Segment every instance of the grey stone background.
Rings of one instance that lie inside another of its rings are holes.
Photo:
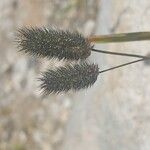
[[[75,106],[73,108],[69,122],[67,125],[66,136],[62,150],[71,150],[69,149],[82,150],[84,149],[89,150],[93,149],[96,150],[149,150],[150,148],[150,75],[149,67],[142,63],[131,66],[100,75],[100,76],[96,84],[93,88],[88,90],[88,93],[79,94],[76,98]],[[102,0],[100,4],[100,9],[98,14],[96,28],[97,26],[96,34],[100,34],[136,31],[146,31],[150,29],[150,1],[144,0]],[[150,50],[149,42],[132,42],[134,43],[114,44],[96,46],[99,48],[104,48],[107,50],[111,50],[125,52],[131,52],[141,54],[147,54]],[[122,62],[131,60],[115,57],[110,57],[93,55],[93,58],[98,60],[101,68],[107,67]]]
[[[48,97],[42,97],[39,92],[37,78],[41,71],[48,67],[59,65],[64,62],[58,62],[54,60],[49,63],[45,60],[33,58],[17,52],[16,44],[13,42],[15,32],[18,27],[27,26],[46,26],[51,25],[64,28],[77,29],[85,35],[96,34],[104,34],[124,32],[143,31],[150,31],[150,0],[83,0],[27,0],[1,0],[0,3],[0,92],[0,150],[22,150],[26,149],[45,150],[55,150],[59,149],[68,150],[123,150],[149,150],[150,148],[150,74],[149,67],[142,63],[135,64],[130,66],[100,75],[96,83],[92,88],[75,93],[62,94],[57,96],[51,95]],[[126,52],[146,55],[150,50],[149,42],[137,42],[116,44],[96,45],[96,47],[103,49],[121,52]],[[116,56],[109,56],[93,53],[89,59],[99,64],[100,69],[102,69],[132,60]]]

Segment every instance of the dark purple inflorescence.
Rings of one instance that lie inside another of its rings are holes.
[[[44,94],[47,95],[51,93],[55,93],[66,92],[70,90],[74,90],[76,91],[78,90],[87,88],[93,85],[97,79],[98,73],[99,75],[99,70],[98,65],[94,64],[90,64],[86,62],[82,62],[84,63],[72,65],[68,65],[64,67],[61,67],[56,70],[49,70],[44,73],[40,79],[41,83],[41,88]]]
[[[20,49],[20,51],[23,51],[32,55],[40,56],[50,58],[66,59],[70,60],[74,60],[85,59],[91,54],[91,50],[93,46],[91,46],[91,44],[88,40],[87,38],[83,37],[80,33],[76,32],[64,31],[59,29],[47,28],[37,28],[33,27],[35,28],[26,28],[20,29],[18,30],[17,39],[18,45]]]

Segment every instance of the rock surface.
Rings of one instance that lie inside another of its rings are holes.
[[[72,110],[69,121],[66,128],[66,135],[62,146],[62,150],[102,150],[150,150],[150,75],[150,66],[146,65],[143,63],[139,63],[100,75],[98,80],[93,88],[77,95],[75,99],[74,98],[75,103]],[[125,32],[144,31],[150,30],[150,0],[128,0],[124,1],[112,0],[101,0],[99,14],[97,20],[97,27],[96,34],[101,34]],[[115,44],[101,45],[96,47],[103,49],[124,52],[146,55],[150,50],[150,43],[149,42],[138,42]],[[107,56],[93,54],[92,59],[96,59],[102,69],[124,62],[130,61],[132,59],[115,56]]]
[[[58,149],[58,147],[62,141],[64,136],[64,128],[69,117],[69,113],[72,106],[71,100],[74,95],[74,93],[58,95],[59,96],[51,95],[48,97],[41,97],[39,89],[37,79],[42,71],[49,67],[61,65],[62,61],[58,63],[55,59],[49,63],[45,60],[28,56],[23,53],[19,53],[15,41],[14,43],[16,30],[21,27],[28,26],[57,26],[66,29],[77,29],[83,33],[92,32],[95,25],[96,12],[98,8],[97,4],[98,0],[81,1],[77,0],[67,1],[69,0],[0,0],[0,86],[0,150],[23,150],[27,149],[38,150],[51,150]]]
[[[95,29],[95,34],[104,34],[121,32],[142,31],[150,30],[149,18],[150,18],[150,0],[128,0],[124,1],[114,0],[87,0],[70,0],[27,0],[23,1],[19,0],[0,0],[0,6],[0,86],[0,150],[23,150],[27,149],[38,150],[91,150],[150,150],[150,107],[150,72],[148,63],[140,63],[100,75],[96,83],[92,88],[76,93],[71,93],[59,95],[51,95],[48,97],[42,97],[39,92],[37,78],[40,73],[48,67],[62,65],[62,61],[58,63],[55,59],[49,63],[45,60],[35,58],[26,56],[22,53],[17,53],[17,49],[14,43],[15,32],[18,27],[27,26],[46,26],[51,25],[63,28],[77,29],[86,35],[91,34]],[[103,49],[121,52],[135,53],[144,55],[150,52],[150,46],[149,42],[134,42],[130,43],[101,45],[96,45],[96,47]],[[100,70],[124,62],[130,61],[130,59],[116,56],[109,56],[93,53],[90,59],[99,64]],[[95,28],[96,15],[97,17],[97,23]],[[96,12],[99,7],[99,13]]]

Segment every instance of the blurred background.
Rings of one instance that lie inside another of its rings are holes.
[[[42,71],[47,68],[58,64],[57,60],[52,60],[50,63],[45,60],[28,56],[23,53],[18,52],[16,43],[14,42],[17,29],[26,26],[46,27],[50,26],[59,27],[66,29],[77,30],[86,36],[94,34],[104,34],[124,32],[150,31],[150,1],[148,0],[93,0],[0,0],[0,150],[85,150],[150,150],[150,73],[149,66],[143,63],[139,63],[134,65],[104,74],[100,75],[95,85],[89,89],[74,93],[70,92],[66,94],[52,95],[43,98],[39,91],[37,79]],[[120,52],[125,52],[146,55],[150,50],[150,44],[147,40],[143,42],[138,42],[115,44],[99,45],[95,45],[96,48]],[[98,62],[100,70],[124,62],[130,61],[130,59],[116,56],[105,56],[101,54],[96,54],[93,52],[89,59],[93,62]]]

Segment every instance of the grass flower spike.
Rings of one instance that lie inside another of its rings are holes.
[[[92,47],[88,39],[84,38],[80,33],[76,32],[72,32],[60,30],[58,30],[51,28],[25,28],[18,30],[17,39],[18,45],[20,49],[20,51],[24,51],[25,53],[29,53],[29,54],[38,56],[43,57],[52,58],[65,59],[72,60],[85,59],[90,55]]]
[[[44,73],[40,79],[41,81],[41,89],[42,89],[44,94],[46,95],[51,93],[55,93],[66,92],[70,90],[74,90],[76,91],[78,90],[87,88],[93,85],[97,79],[98,73],[99,75],[99,70],[98,65],[94,64],[90,64],[86,62],[82,62],[84,63],[72,65],[68,65],[64,67],[61,67],[56,70],[49,70]]]
[[[40,78],[41,84],[40,86],[42,90],[44,95],[47,95],[53,93],[57,94],[58,93],[63,92],[67,92],[70,90],[79,91],[77,90],[85,89],[92,86],[96,81],[99,74],[103,73],[120,68],[124,66],[130,65],[145,60],[145,58],[142,58],[126,63],[103,70],[99,70],[98,65],[94,64],[90,64],[86,62],[83,62],[78,64],[72,65],[68,65],[64,67],[61,67],[56,70],[49,70],[42,74],[42,77]]]
[[[145,58],[145,56],[138,55],[134,54],[118,53],[107,51],[101,50],[97,50],[93,48],[93,44],[90,43],[96,43],[118,42],[120,42],[139,41],[144,40],[150,40],[150,32],[141,32],[125,33],[95,36],[85,37],[79,33],[78,32],[74,32],[66,31],[58,29],[50,28],[39,28],[33,27],[35,28],[26,28],[20,29],[18,30],[17,39],[18,46],[20,50],[30,54],[31,55],[33,55],[41,57],[54,58],[72,60],[77,60],[81,59],[81,60],[85,59],[90,56],[91,52],[91,51],[101,53],[118,55],[132,57]]]

